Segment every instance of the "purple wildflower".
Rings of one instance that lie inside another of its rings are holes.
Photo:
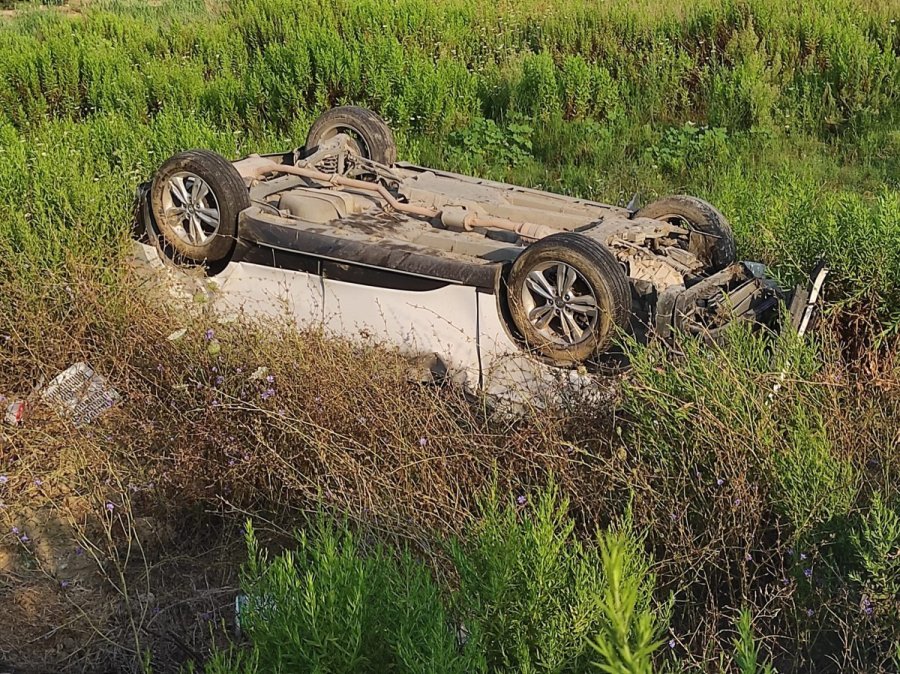
[[[114,510],[115,506],[112,502],[107,502],[105,506],[108,511],[111,512]]]
[[[220,375],[216,377],[215,382],[216,386],[221,386],[224,382],[224,377]]]
[[[274,375],[270,375],[272,374],[266,376],[266,381],[269,383],[274,383],[275,379]]]
[[[812,569],[810,568],[806,568],[803,573],[806,578],[811,578],[812,576]]]
[[[211,341],[214,337],[215,334],[213,328],[212,330],[211,328],[206,330],[205,334],[205,338],[207,341]]]
[[[805,553],[801,553],[800,556],[800,560],[805,560],[807,559],[807,555]]]
[[[6,475],[0,475],[0,484],[6,484],[8,481],[8,476]]]
[[[812,617],[814,615],[814,611],[812,608],[808,608],[806,611],[806,613],[808,617]]]
[[[740,498],[735,498],[734,503],[735,506],[740,506],[742,502],[742,499]]]
[[[864,596],[862,599],[862,603],[863,609],[866,615],[871,615],[874,611],[874,606],[868,598]]]
[[[527,499],[525,495],[519,495],[516,500],[519,506],[525,505]]]
[[[423,447],[427,445],[427,438],[423,437],[419,439],[419,445]]]
[[[20,539],[23,543],[27,543],[30,540],[27,534],[23,534],[20,538]]]
[[[42,486],[43,483],[41,479],[37,478],[35,478],[34,481],[35,486],[39,486],[38,487]]]
[[[16,535],[18,535],[20,530],[19,529],[16,525],[11,528],[11,532]]]
[[[271,388],[268,388],[260,394],[260,397],[264,400],[266,400],[271,397],[275,395],[275,390]]]
[[[66,589],[68,588],[70,584],[68,580],[62,580],[60,584],[60,585],[62,589]]]
[[[84,552],[84,549],[80,546],[76,546],[75,548],[75,552],[76,556],[82,556]]]
[[[722,486],[724,483],[724,479],[720,478],[718,478],[716,482],[717,486]]]
[[[676,645],[676,642],[674,638],[669,640],[668,645],[670,649],[674,649]]]

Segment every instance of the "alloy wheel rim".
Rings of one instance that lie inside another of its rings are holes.
[[[191,245],[197,246],[205,244],[218,233],[221,220],[221,213],[217,197],[207,182],[195,173],[184,171],[175,174],[168,179],[163,195],[163,213],[179,238]]]
[[[543,337],[556,344],[571,346],[581,343],[590,337],[596,328],[600,314],[595,293],[588,282],[572,265],[559,261],[549,261],[536,266],[528,273],[521,289],[521,299],[529,323]]]

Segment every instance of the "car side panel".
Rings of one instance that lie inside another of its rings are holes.
[[[321,280],[318,276],[300,271],[288,271],[268,266],[244,262],[232,262],[225,271],[214,278],[218,290],[216,303],[227,313],[245,313],[251,316],[289,319],[299,327],[315,328],[322,325],[324,314],[324,295]]]
[[[468,286],[451,284],[431,290],[415,291],[361,285],[324,277],[323,281],[325,310],[324,325],[327,333],[371,343],[386,343],[410,355],[435,355],[443,362],[451,376],[458,380],[477,386],[480,374],[478,346],[478,315],[476,289]]]

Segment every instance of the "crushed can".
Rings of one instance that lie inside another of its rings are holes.
[[[25,400],[17,400],[8,404],[5,411],[4,422],[10,425],[17,426],[21,423],[25,412]]]

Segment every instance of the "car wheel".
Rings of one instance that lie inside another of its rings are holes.
[[[531,245],[514,261],[507,279],[507,297],[512,321],[528,347],[558,365],[575,365],[609,350],[618,329],[628,327],[631,313],[631,291],[625,272],[611,251],[597,241],[576,233],[560,233],[542,239]]]
[[[150,193],[150,206],[161,236],[181,260],[193,264],[221,264],[230,258],[236,241],[238,214],[250,205],[248,190],[235,167],[222,156],[208,150],[190,150],[173,156],[162,165],[154,177]]]
[[[701,257],[713,271],[718,271],[733,263],[736,258],[735,239],[731,228],[725,217],[713,206],[707,202],[695,197],[684,195],[675,195],[662,198],[637,211],[634,217],[643,217],[661,220],[682,226],[699,233],[709,235],[702,237],[703,241],[691,242],[691,251]]]
[[[323,141],[342,133],[350,137],[352,150],[361,156],[378,163],[390,166],[397,161],[397,150],[393,135],[387,123],[377,114],[367,109],[355,106],[343,106],[326,110],[313,124],[309,131],[306,141],[305,150],[310,153]]]

